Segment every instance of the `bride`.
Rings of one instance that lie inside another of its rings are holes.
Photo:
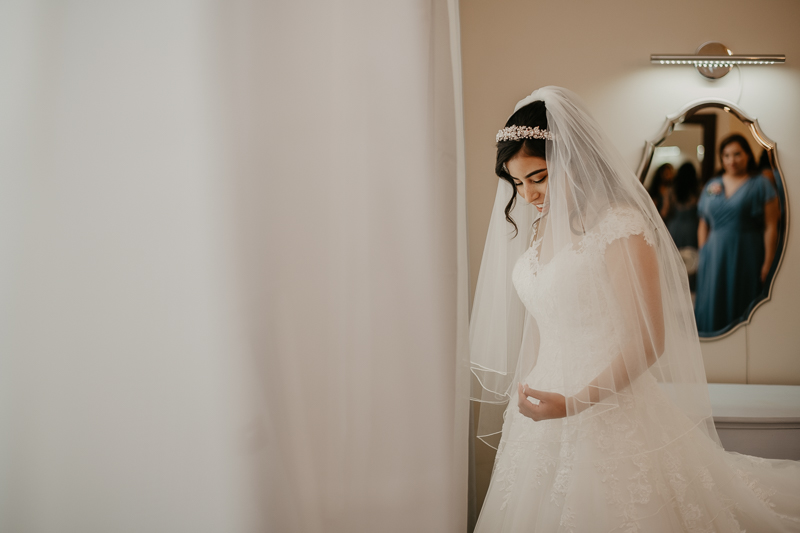
[[[481,402],[479,436],[498,449],[491,483],[477,525],[476,532],[733,532],[800,531],[800,464],[790,461],[766,460],[723,451],[714,428],[685,267],[649,195],[574,94],[560,87],[543,87],[521,101],[497,137],[497,172],[499,184],[475,295],[470,334],[472,369],[479,385],[472,398]]]

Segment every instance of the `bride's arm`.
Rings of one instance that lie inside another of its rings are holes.
[[[522,414],[536,421],[562,417],[577,414],[627,387],[653,364],[664,351],[664,322],[657,255],[654,247],[648,244],[643,235],[636,235],[613,241],[606,250],[606,263],[612,290],[622,312],[621,323],[616,325],[622,334],[621,350],[607,367],[578,393],[567,398],[557,393],[534,390],[526,385],[518,384],[518,406]],[[529,402],[528,397],[538,399],[538,403]]]
[[[569,415],[576,414],[622,390],[654,364],[664,350],[664,322],[657,254],[655,248],[647,243],[643,235],[635,235],[611,242],[606,251],[606,263],[613,292],[619,304],[622,314],[621,324],[617,324],[622,334],[621,351],[603,371],[577,394],[566,399]]]

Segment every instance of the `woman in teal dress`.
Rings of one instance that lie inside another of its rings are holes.
[[[698,206],[699,217],[698,242],[700,249],[695,314],[699,335],[711,336],[723,333],[745,315],[764,287],[774,258],[777,244],[777,228],[780,210],[776,192],[771,183],[756,171],[756,162],[748,142],[742,135],[734,134],[723,140],[720,146],[720,157],[723,168],[722,175],[709,181],[701,194]]]

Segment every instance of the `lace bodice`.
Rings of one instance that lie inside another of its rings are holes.
[[[538,241],[534,243],[518,260],[513,270],[512,279],[518,294],[529,313],[536,319],[540,333],[539,357],[536,366],[536,380],[530,385],[570,394],[578,391],[565,391],[561,377],[565,371],[573,376],[586,378],[574,382],[583,382],[594,377],[598,371],[605,367],[616,353],[620,312],[612,290],[605,262],[605,249],[613,240],[642,234],[648,244],[653,245],[652,232],[644,218],[637,210],[621,207],[612,210],[576,244],[555,252],[551,260],[543,264],[539,262]],[[575,309],[568,308],[569,302],[578,300],[561,298],[565,287],[575,294],[580,294],[581,305]],[[565,352],[586,354],[580,358],[558,356]],[[563,364],[569,364],[572,368],[564,368]]]

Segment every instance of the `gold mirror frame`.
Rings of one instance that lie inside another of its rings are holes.
[[[649,170],[656,147],[661,145],[673,131],[676,125],[684,122],[686,118],[692,116],[700,110],[708,108],[718,108],[732,114],[745,124],[753,137],[760,146],[768,151],[771,166],[777,171],[776,186],[779,199],[783,207],[783,215],[779,223],[778,234],[778,245],[776,251],[777,263],[766,293],[760,300],[756,301],[748,315],[732,325],[721,334],[711,337],[700,337],[701,341],[708,342],[724,338],[732,334],[741,327],[750,323],[757,309],[771,298],[774,285],[784,258],[788,235],[790,211],[784,175],[779,163],[776,143],[768,138],[761,129],[756,118],[749,116],[732,102],[722,99],[701,99],[690,103],[677,113],[666,117],[666,124],[654,140],[646,141],[644,153],[637,172],[640,182],[644,182]]]

